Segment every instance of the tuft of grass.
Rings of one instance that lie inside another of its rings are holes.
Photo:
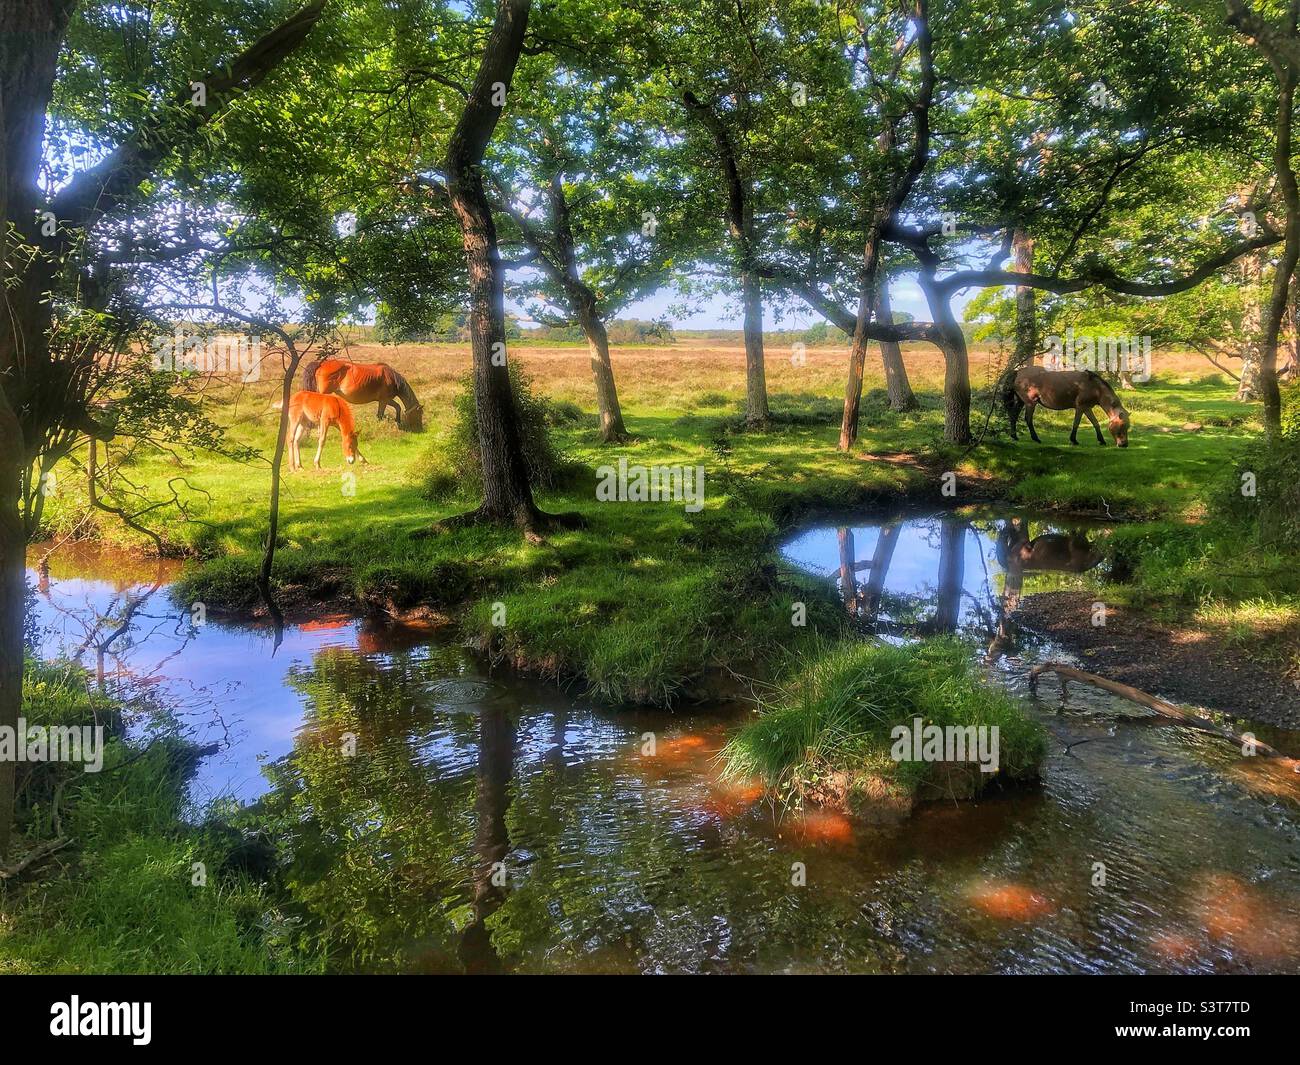
[[[800,666],[773,698],[764,701],[755,720],[737,732],[723,751],[725,773],[736,778],[758,777],[785,796],[825,793],[822,783],[840,776],[844,782],[836,789],[852,807],[854,792],[883,793],[917,799],[964,790],[967,795],[979,794],[993,779],[1036,779],[1046,748],[1043,728],[1001,690],[981,683],[970,660],[968,648],[953,638],[935,638],[901,646],[847,641],[803,656]],[[1000,768],[996,774],[980,772],[978,765],[892,759],[895,726],[911,728],[916,717],[926,725],[998,728]]]

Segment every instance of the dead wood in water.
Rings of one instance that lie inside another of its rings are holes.
[[[1202,717],[1190,713],[1171,703],[1129,685],[1102,677],[1061,663],[1047,662],[1033,667],[1028,675],[1031,690],[1036,691],[1038,677],[1045,672],[1054,672],[1061,681],[1064,696],[1067,680],[1076,680],[1088,683],[1152,710],[1157,714],[1191,728],[1229,740],[1242,747],[1250,746],[1258,753],[1292,762],[1300,769],[1300,765],[1263,741],[1245,736]]]

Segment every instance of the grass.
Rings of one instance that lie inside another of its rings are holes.
[[[281,973],[319,970],[317,958],[279,931],[286,927],[270,889],[239,873],[222,872],[232,849],[230,834],[187,822],[185,804],[185,745],[164,739],[143,749],[116,737],[108,742],[102,772],[90,774],[66,765],[40,764],[21,796],[19,853],[53,837],[57,826],[73,843],[13,881],[0,881],[0,973]],[[87,691],[85,675],[73,666],[29,663],[25,680],[23,714],[29,724],[86,724],[112,717],[117,708]],[[55,778],[64,780],[56,826],[53,806]]]
[[[981,682],[971,663],[969,649],[954,639],[931,639],[899,647],[884,643],[846,642],[811,656],[773,698],[764,701],[755,720],[741,729],[724,748],[725,771],[736,778],[759,777],[780,794],[834,801],[856,811],[882,802],[910,802],[946,795],[969,799],[996,781],[1035,779],[1046,748],[1043,731],[1004,693]],[[916,717],[929,725],[998,729],[998,771],[985,773],[975,764],[894,758],[895,727],[912,728]]]
[[[427,499],[428,471],[443,461],[451,434],[447,422],[469,359],[464,345],[357,346],[354,358],[388,360],[408,376],[425,406],[429,433],[406,434],[360,409],[361,446],[371,463],[359,469],[355,494],[345,494],[337,440],[326,447],[326,470],[287,476],[274,581],[283,589],[379,609],[429,604],[455,613],[465,636],[516,662],[550,674],[584,678],[591,692],[610,701],[669,702],[719,664],[743,670],[802,644],[815,631],[832,637],[840,624],[824,592],[781,573],[771,554],[781,531],[802,514],[910,499],[944,504],[1003,497],[1029,506],[1131,520],[1116,541],[1131,548],[1133,580],[1106,594],[1184,613],[1272,593],[1296,602],[1299,567],[1271,589],[1215,577],[1238,544],[1230,529],[1207,522],[1207,494],[1231,475],[1236,457],[1258,433],[1255,408],[1232,400],[1231,383],[1195,356],[1165,356],[1156,378],[1125,398],[1134,413],[1130,448],[1068,445],[1068,417],[1048,411],[1037,419],[1042,445],[1009,441],[998,409],[980,446],[968,452],[942,444],[941,361],[926,347],[904,349],[922,410],[901,415],[889,411],[878,379],[868,376],[859,446],[848,455],[835,451],[844,352],[814,347],[797,367],[773,344],[768,374],[774,425],[765,433],[741,430],[744,354],[738,347],[685,343],[613,352],[631,443],[606,447],[596,434],[586,349],[549,345],[511,350],[545,398],[564,413],[552,430],[562,454],[591,473],[560,489],[538,493],[544,509],[582,512],[589,527],[529,545],[511,530],[469,528],[422,539],[411,535],[468,506],[464,500]],[[267,466],[160,452],[138,458],[127,473],[154,488],[182,475],[192,520],[164,527],[168,539],[194,558],[176,591],[183,601],[244,612],[254,604],[252,582],[265,530]],[[696,515],[673,503],[597,503],[593,471],[622,457],[632,464],[704,465],[706,506]],[[270,374],[253,386],[212,385],[210,406],[238,442],[269,452],[274,439]],[[67,474],[46,508],[50,531],[66,530],[85,516],[76,476]],[[998,355],[983,351],[973,359],[976,384],[994,380]],[[815,604],[808,628],[790,626],[790,604],[797,599]],[[957,499],[940,497],[940,474],[958,472]],[[977,392],[972,421],[979,433],[992,400]],[[103,519],[101,536],[131,539],[111,518]]]

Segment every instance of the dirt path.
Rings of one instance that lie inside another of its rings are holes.
[[[1204,628],[1165,626],[1134,611],[1111,607],[1105,627],[1089,625],[1092,597],[1084,593],[1054,592],[1025,597],[1016,616],[1019,622],[1046,635],[1080,657],[1086,669],[1176,701],[1287,728],[1300,728],[1300,685],[1272,663],[1261,662],[1250,646],[1232,646]]]

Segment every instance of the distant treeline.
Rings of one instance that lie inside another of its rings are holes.
[[[672,344],[685,339],[713,341],[722,344],[743,345],[743,330],[722,328],[704,329],[676,328],[669,322],[631,318],[614,320],[606,324],[610,343],[618,345]],[[346,325],[341,331],[345,339],[354,343],[468,343],[469,329],[466,314],[445,315],[430,328],[415,331],[387,328],[382,318],[374,325]],[[849,335],[827,322],[820,321],[805,329],[764,330],[764,341],[775,346],[790,346],[800,342],[809,346],[849,344]],[[507,338],[537,343],[586,344],[579,325],[523,327],[515,316],[507,316]],[[967,323],[962,327],[969,344],[985,338],[976,335],[976,325]],[[900,323],[912,321],[912,316],[896,311],[893,318]]]

